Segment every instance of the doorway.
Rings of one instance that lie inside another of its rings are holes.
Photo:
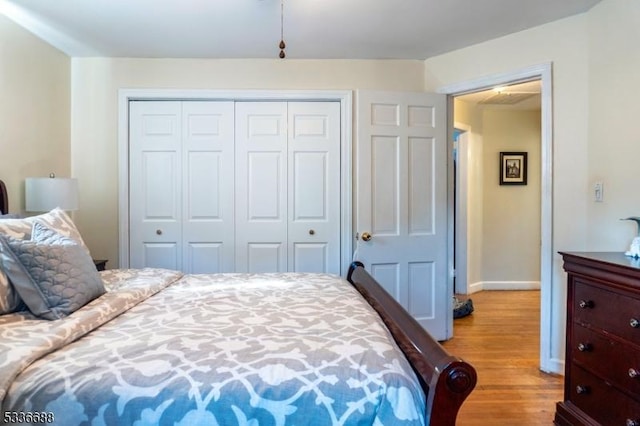
[[[538,79],[457,96],[454,99],[454,231],[455,288],[458,295],[470,294],[483,290],[535,290],[540,288],[540,219],[541,83]],[[521,183],[500,180],[501,159],[507,151],[521,164]]]
[[[552,189],[552,123],[553,119],[552,104],[552,63],[544,63],[517,70],[478,78],[441,87],[437,92],[446,94],[452,97],[476,92],[492,88],[501,85],[507,85],[535,80],[541,80],[541,105],[540,116],[541,120],[540,167],[540,369],[546,372],[561,373],[563,369],[562,361],[553,356],[552,347],[552,336],[556,335],[558,331],[553,330],[551,306],[552,307],[553,228]],[[453,181],[450,186],[451,201],[453,199]],[[453,129],[453,115],[450,115],[451,127]],[[450,238],[453,240],[453,231]],[[452,215],[451,224],[454,219]],[[472,250],[472,246],[467,249]]]

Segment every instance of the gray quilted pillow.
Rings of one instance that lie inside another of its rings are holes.
[[[22,240],[0,235],[0,244],[2,264],[13,286],[29,309],[36,316],[51,320],[65,317],[105,292],[104,285],[86,248],[36,221],[33,225],[31,240]]]
[[[57,208],[40,215],[23,218],[16,218],[6,217],[11,215],[6,215],[0,216],[0,235],[6,235],[20,239],[30,239],[33,223],[38,222],[42,223],[63,235],[73,239],[88,250],[72,220],[63,210]],[[24,305],[20,299],[18,294],[10,283],[8,278],[3,268],[0,263],[0,315],[11,313],[23,309]]]

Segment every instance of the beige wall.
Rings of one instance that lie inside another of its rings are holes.
[[[65,55],[1,15],[0,16],[0,178],[6,183],[9,194],[10,211],[16,214],[24,210],[24,178],[32,176],[47,176],[52,172],[61,177],[69,177],[71,160],[70,147],[70,59]]]
[[[72,61],[72,81],[73,125],[72,130],[73,172],[84,189],[79,192],[82,210],[76,213],[75,219],[94,257],[108,258],[110,267],[117,266],[118,250],[118,90],[138,88],[203,89],[271,89],[337,90],[370,89],[424,91],[423,61],[307,60],[213,60],[76,58]]]
[[[455,98],[454,107],[454,121],[469,127],[467,193],[467,278],[469,291],[491,288],[528,287],[540,280],[540,165],[541,111],[521,111],[512,109],[480,107]],[[524,186],[500,186],[498,178],[499,172],[499,155],[500,151],[526,151],[528,155],[528,184]]]
[[[540,278],[540,176],[541,128],[540,111],[519,111],[499,109],[483,109],[483,116],[483,202],[483,281],[512,283],[523,282],[538,282]],[[500,151],[523,151],[528,153],[528,162],[527,185],[499,185]]]
[[[589,15],[589,48],[588,69],[589,115],[587,144],[588,148],[588,178],[583,189],[588,195],[588,227],[584,230],[587,237],[587,249],[600,250],[622,251],[627,249],[636,232],[636,225],[632,222],[618,220],[630,216],[640,216],[640,136],[635,126],[640,116],[640,103],[637,96],[640,91],[640,2],[636,0],[607,0],[594,7]],[[598,181],[604,183],[604,200],[601,204],[593,201],[593,184]]]

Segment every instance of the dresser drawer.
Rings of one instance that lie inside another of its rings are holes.
[[[575,362],[579,363],[588,370],[600,375],[616,385],[636,394],[640,400],[640,350],[632,346],[609,339],[602,335],[574,323],[572,332],[573,336],[572,340],[574,348],[570,348],[571,356]]]
[[[640,344],[640,300],[590,285],[576,277],[574,285],[573,314],[574,321],[601,329],[637,344]]]
[[[570,395],[568,396],[572,403],[590,416],[594,420],[604,425],[620,425],[635,424],[631,422],[640,422],[640,402],[633,399],[618,391],[614,388],[590,373],[574,364],[571,368],[571,377],[569,385]]]

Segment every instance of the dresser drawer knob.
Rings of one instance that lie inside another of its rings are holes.
[[[626,420],[626,426],[640,426],[640,422],[639,420],[627,419]]]
[[[640,322],[639,320],[635,318],[631,318],[629,323],[632,328],[636,328],[640,327]]]
[[[633,368],[629,368],[628,372],[628,376],[631,378],[638,378],[639,375],[640,377],[640,373],[637,369]]]
[[[593,346],[589,343],[579,343],[577,347],[580,352],[587,352],[591,351],[592,347]]]
[[[593,308],[594,304],[593,301],[589,300],[581,300],[579,303],[580,308],[585,309]]]
[[[577,387],[576,385],[576,390],[577,394],[584,395],[589,393],[589,388],[586,386],[578,385]]]

